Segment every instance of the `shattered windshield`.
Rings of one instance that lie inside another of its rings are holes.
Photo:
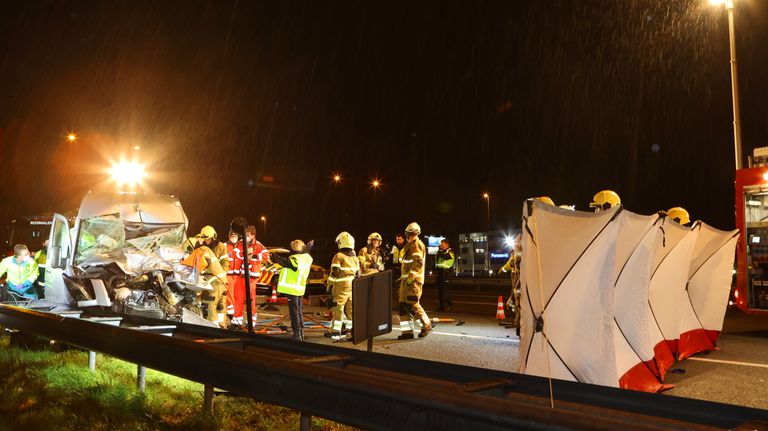
[[[159,269],[170,270],[170,261],[179,259],[182,254],[182,243],[185,237],[185,224],[149,224],[123,221],[116,213],[82,220],[75,256],[75,265],[80,266],[99,265],[114,262],[121,266],[127,273],[137,274]]]

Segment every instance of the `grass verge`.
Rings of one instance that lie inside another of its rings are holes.
[[[87,430],[227,430],[231,429],[294,430],[299,427],[299,413],[293,410],[237,397],[217,397],[213,414],[202,411],[203,385],[152,370],[147,370],[145,395],[135,389],[136,365],[102,355],[97,356],[97,372],[91,373],[88,369],[88,357],[86,352],[75,350],[56,352],[45,350],[28,350],[10,346],[8,337],[1,337],[0,342],[0,378],[3,383],[0,392],[0,430],[26,429]],[[324,419],[313,419],[313,430],[342,430],[353,429]]]

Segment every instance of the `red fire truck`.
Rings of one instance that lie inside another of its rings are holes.
[[[741,231],[737,249],[737,269],[736,288],[732,297],[737,307],[745,312],[768,315],[768,148],[756,148],[748,169],[737,170],[735,184],[735,205],[736,227]]]

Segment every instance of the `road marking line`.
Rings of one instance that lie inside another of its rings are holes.
[[[491,303],[475,302],[455,301],[451,302],[454,304],[462,304],[477,305],[481,305],[496,306],[499,304],[495,303]]]
[[[478,339],[486,339],[496,341],[506,342],[514,344],[519,344],[519,340],[513,339],[489,337],[487,336],[481,336],[464,334],[450,333],[441,332],[433,331],[434,334],[439,335],[443,335],[461,337],[471,338]]]
[[[768,368],[768,364],[750,363],[746,362],[734,361],[722,360],[702,358],[689,357],[688,360],[706,362],[717,363],[731,365],[735,365],[755,367],[762,368]]]
[[[435,331],[433,329],[432,333],[436,335],[443,335],[450,336],[471,338],[478,339],[485,339],[510,343],[515,344],[519,344],[519,340],[513,339],[489,337],[487,336],[482,336],[465,334],[455,333],[450,333]],[[395,331],[402,331],[402,329],[396,327],[392,329]]]

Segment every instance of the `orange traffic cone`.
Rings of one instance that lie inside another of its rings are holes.
[[[277,301],[276,289],[273,285],[272,288],[272,292],[271,297],[269,302],[272,303],[276,303]]]
[[[496,319],[502,320],[505,319],[504,307],[503,300],[502,296],[499,296],[498,300],[496,316]]]

